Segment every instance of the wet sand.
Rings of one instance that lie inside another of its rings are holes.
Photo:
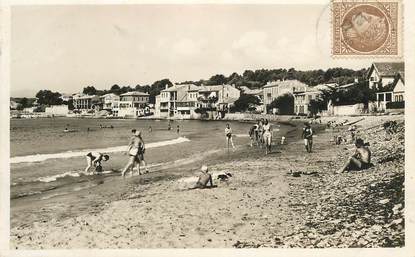
[[[72,216],[66,202],[52,202],[42,210],[34,207],[32,215],[45,215],[43,220],[30,223],[31,218],[24,219],[25,214],[15,210],[16,215],[21,215],[11,230],[11,247],[20,249],[81,248],[189,248],[212,247],[351,247],[360,245],[353,240],[342,242],[330,242],[327,238],[345,228],[341,228],[325,234],[317,229],[310,232],[306,222],[320,221],[318,217],[325,213],[328,220],[327,209],[315,208],[326,204],[327,199],[331,199],[330,208],[338,209],[336,192],[341,192],[341,197],[356,197],[356,192],[349,191],[354,188],[359,192],[367,190],[367,184],[379,183],[395,174],[403,173],[402,160],[398,158],[395,172],[388,172],[387,165],[374,167],[365,172],[338,175],[333,172],[339,168],[346,156],[350,154],[353,145],[334,145],[330,140],[335,135],[347,129],[343,127],[338,129],[318,133],[314,139],[314,153],[306,154],[302,141],[298,140],[299,130],[293,131],[287,141],[289,145],[277,146],[272,154],[265,156],[264,151],[257,148],[243,147],[228,157],[225,152],[209,159],[178,167],[172,167],[168,173],[158,172],[125,180],[118,180],[112,184],[106,183],[101,186],[102,199],[89,199],[85,192],[78,197],[85,197],[85,211]],[[196,176],[198,172],[195,167],[199,167],[204,161],[208,163],[211,172],[230,172],[233,176],[227,181],[213,180],[218,187],[210,189],[182,190],[179,179],[185,177]],[[403,120],[403,117],[371,117],[357,124],[369,141],[371,136],[364,130],[382,123],[386,119]],[[295,177],[288,174],[289,170],[304,172],[314,171],[318,174]],[[383,246],[380,235],[374,238],[374,244],[365,244],[370,247]],[[385,148],[384,141],[375,146],[379,151]],[[339,215],[340,222],[351,213],[346,212],[344,217]],[[403,234],[403,229],[397,227],[398,235]],[[399,144],[403,139],[387,142]],[[63,215],[47,216],[60,211]],[[383,176],[372,176],[378,172]],[[375,163],[379,156],[374,155]],[[351,180],[353,187],[347,184]],[[381,201],[385,196],[378,196]],[[123,188],[120,194],[119,187]]]

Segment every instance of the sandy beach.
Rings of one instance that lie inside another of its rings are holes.
[[[319,130],[314,138],[313,153],[307,154],[299,137],[301,125],[297,126],[296,134],[289,139],[287,145],[276,145],[272,154],[265,156],[262,149],[245,147],[229,158],[217,161],[213,158],[207,161],[211,173],[229,172],[233,175],[227,181],[213,180],[217,187],[212,189],[182,190],[183,181],[197,175],[202,161],[171,168],[178,171],[170,173],[167,178],[159,174],[150,174],[132,178],[123,183],[124,191],[113,201],[99,201],[92,205],[85,204],[85,212],[75,216],[70,215],[44,219],[33,223],[21,221],[11,228],[11,249],[115,248],[164,248],[237,247],[308,247],[312,248],[335,247],[404,247],[404,140],[403,115],[389,116],[368,116],[356,123],[359,137],[368,142],[373,153],[373,167],[363,171],[340,174],[334,174],[352,152],[354,147],[350,141],[336,146],[332,140],[334,135],[347,134],[347,126]],[[389,120],[398,121],[398,130],[390,135],[383,131],[383,123]],[[323,123],[331,120],[348,123],[362,119],[362,117],[324,118]],[[40,210],[35,210],[33,216],[59,209],[59,204],[55,203]],[[103,192],[103,198],[112,192],[108,184]],[[290,171],[299,172],[300,177],[289,175]],[[117,182],[114,187],[122,185]]]

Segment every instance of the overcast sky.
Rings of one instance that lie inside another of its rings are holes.
[[[84,86],[94,86],[99,89],[108,89],[114,84],[132,86],[150,84],[158,79],[168,78],[173,82],[191,80],[208,79],[211,75],[220,74],[228,75],[234,71],[240,74],[246,69],[275,68],[295,68],[301,70],[335,67],[361,68],[370,66],[371,60],[340,60],[330,58],[330,29],[329,8],[324,5],[156,5],[79,6],[16,6],[12,8],[11,49],[11,95],[32,97],[41,89],[48,89],[64,93],[80,92]]]

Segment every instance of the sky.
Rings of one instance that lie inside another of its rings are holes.
[[[98,89],[109,89],[114,83],[123,86],[130,86],[151,84],[157,80],[168,78],[173,82],[207,79],[216,74],[223,74],[227,76],[234,72],[241,74],[247,69],[294,68],[298,70],[325,69],[332,67],[343,67],[357,69],[369,67],[373,60],[363,59],[333,59],[330,55],[331,33],[329,7],[324,5],[218,5],[72,5],[50,6],[13,6],[11,14],[11,97],[33,97],[41,88],[64,93],[74,93],[82,91],[83,87],[94,86]]]

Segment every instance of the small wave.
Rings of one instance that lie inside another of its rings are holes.
[[[66,172],[59,174],[37,178],[36,181],[43,182],[47,183],[55,181],[58,179],[64,178],[67,177],[73,177],[88,176],[92,176],[97,174],[87,174],[82,171],[69,171],[71,172]],[[105,170],[107,171],[103,171],[99,174],[109,174],[115,172],[114,170]]]
[[[118,146],[116,147],[112,147],[97,149],[93,149],[78,151],[70,151],[58,153],[50,154],[41,154],[22,156],[18,156],[10,158],[10,162],[11,164],[31,162],[39,162],[44,161],[50,159],[56,159],[76,157],[83,156],[90,152],[103,152],[107,153],[120,152],[126,151],[127,146]],[[146,144],[146,148],[153,148],[182,143],[190,141],[187,137],[180,137],[175,139],[157,142],[150,143]]]

